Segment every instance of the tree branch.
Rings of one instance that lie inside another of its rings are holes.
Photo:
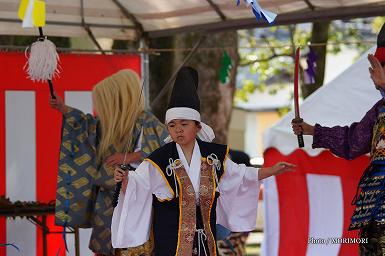
[[[245,62],[242,62],[238,65],[242,67],[250,65],[255,63],[262,62],[266,62],[278,57],[291,57],[292,59],[293,55],[291,54],[275,54],[274,52],[274,54],[266,58],[262,59],[258,59]]]

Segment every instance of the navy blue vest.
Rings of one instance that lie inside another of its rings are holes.
[[[178,242],[179,218],[179,198],[173,198],[169,200],[160,201],[153,195],[153,230],[155,247],[154,252],[156,256],[168,256],[175,255]],[[179,158],[175,142],[171,142],[154,151],[147,159],[155,165],[167,180],[169,186],[173,191],[174,196],[175,194],[175,186],[174,177],[166,175],[166,169],[169,164],[170,157],[174,160]],[[197,139],[202,157],[205,158],[214,152],[221,164],[220,170],[216,170],[218,179],[219,181],[224,171],[223,164],[229,148],[226,145],[204,142]],[[210,224],[214,237],[216,233],[215,227],[216,225],[216,203],[220,193],[216,192],[216,194],[210,216]]]

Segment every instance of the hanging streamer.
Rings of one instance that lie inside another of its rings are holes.
[[[311,46],[309,46],[309,52],[307,55],[306,59],[307,65],[307,69],[305,69],[304,76],[304,80],[305,84],[313,84],[315,83],[316,69],[316,64],[317,56],[315,52]]]
[[[262,19],[267,21],[269,24],[273,23],[275,19],[277,16],[278,15],[274,13],[262,8],[259,4],[257,0],[244,0],[247,4],[251,6],[253,14],[254,14],[257,20],[258,20]],[[237,0],[237,6],[239,5],[241,0]]]
[[[229,74],[232,67],[232,61],[226,50],[223,52],[223,56],[221,60],[221,66],[219,74],[220,81],[222,84],[226,84],[228,82],[229,78]]]

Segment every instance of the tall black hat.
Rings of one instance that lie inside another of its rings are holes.
[[[165,117],[165,123],[167,124],[175,119],[194,120],[200,123],[201,128],[197,135],[201,140],[211,142],[215,137],[213,129],[205,123],[201,121],[200,110],[200,100],[197,92],[198,86],[198,72],[194,68],[188,67],[182,67],[178,72],[174,85],[167,111]],[[173,141],[169,135],[165,140],[165,142]]]
[[[384,24],[381,29],[378,35],[377,40],[377,47],[376,51],[374,55],[381,63],[384,63],[385,61],[385,24]]]
[[[183,107],[190,108],[195,110],[199,112],[200,110],[200,100],[197,92],[198,84],[198,72],[194,68],[190,67],[184,66],[179,71],[176,78],[170,100],[169,102],[168,109],[172,108]]]

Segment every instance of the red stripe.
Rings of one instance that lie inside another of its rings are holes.
[[[291,256],[306,255],[307,243],[309,228],[309,206],[308,193],[306,183],[306,174],[303,168],[297,168],[295,173],[285,174],[276,177],[277,187],[279,202],[279,213],[270,213],[273,214],[279,214],[280,228],[279,246],[278,255],[283,256]],[[299,166],[301,158],[294,155],[284,156],[274,149],[270,149],[265,152],[265,166],[273,166],[278,161],[276,160],[290,162]]]
[[[280,216],[280,240],[279,249],[280,255],[305,255],[307,246],[309,223],[309,206],[307,193],[306,174],[334,175],[341,177],[341,182],[343,194],[344,222],[342,237],[358,238],[358,231],[348,231],[351,216],[355,208],[350,203],[355,194],[357,185],[362,173],[369,164],[369,159],[366,155],[351,161],[348,161],[335,156],[328,151],[324,151],[317,156],[313,157],[308,155],[305,151],[298,149],[287,156],[283,155],[277,150],[272,148],[265,151],[265,165],[270,166],[280,161],[286,161],[297,165],[295,173],[284,174],[277,177],[277,186],[279,198]],[[358,244],[343,244],[338,255],[358,255]]]
[[[37,201],[47,203],[55,199],[56,195],[56,185],[60,145],[61,115],[59,112],[50,108],[48,102],[50,96],[48,91],[40,91],[36,93],[36,139],[36,163],[36,197]],[[59,248],[64,246],[62,239],[60,234],[48,234],[48,255],[56,255]],[[37,228],[37,255],[43,255],[42,239],[43,239],[41,228]],[[49,216],[48,219],[49,223],[48,227],[50,231],[62,231],[62,228],[54,225],[54,216]],[[62,97],[64,93],[61,91],[57,94]]]
[[[6,148],[5,141],[5,91],[0,90],[0,152],[4,152],[0,154],[0,196],[5,196],[6,190],[6,165],[5,161],[6,157],[6,153],[5,148]],[[4,218],[0,218],[0,243],[2,244],[6,243],[6,219]],[[5,255],[6,251],[5,247],[0,246],[0,255]]]
[[[344,225],[342,237],[349,238],[355,238],[359,237],[359,230],[351,231],[347,231],[350,223],[351,217],[354,211],[354,206],[351,205],[351,201],[355,194],[357,185],[358,183],[357,179],[353,178],[341,178],[342,183],[342,187],[344,196]],[[358,244],[342,244],[340,249],[339,256],[352,255],[358,255]],[[362,170],[366,167],[365,165]],[[366,161],[361,161],[364,162]]]
[[[129,68],[141,75],[141,63],[140,56],[136,55],[101,55],[79,54],[60,54],[60,64],[61,68],[60,77],[54,79],[53,82],[55,90],[64,90],[69,91],[73,90],[78,91],[91,90],[96,83],[121,69]],[[2,66],[3,81],[0,85],[0,90],[25,90],[46,91],[48,87],[46,83],[32,82],[26,78],[26,74],[23,69],[26,60],[23,53],[16,53],[9,52],[0,54],[0,63],[5,63]]]

